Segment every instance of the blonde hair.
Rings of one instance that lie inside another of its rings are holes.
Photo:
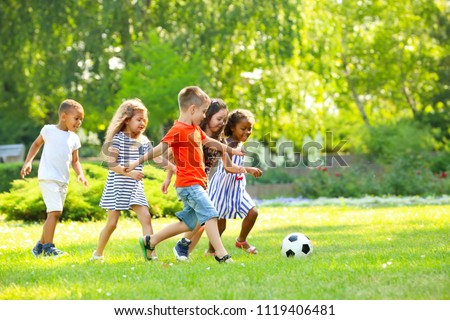
[[[147,113],[148,113],[147,109],[140,99],[134,98],[136,99],[130,99],[123,102],[118,109],[114,115],[110,123],[106,132],[105,139],[105,143],[111,143],[114,135],[123,130],[126,125],[126,121],[130,119],[135,115],[136,111],[143,111],[147,120],[148,120]],[[149,140],[141,135],[145,142]]]
[[[179,93],[178,98],[179,107],[181,111],[185,111],[192,105],[199,107],[205,104],[209,105],[211,101],[209,97],[200,87],[196,86],[191,86],[183,88]]]

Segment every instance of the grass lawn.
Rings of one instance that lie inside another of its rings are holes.
[[[2,241],[0,248],[0,299],[88,299],[148,300],[165,299],[186,300],[191,299],[294,300],[415,299],[450,299],[449,260],[450,205],[377,208],[366,208],[331,206],[315,207],[262,207],[250,241],[260,250],[258,256],[250,256],[233,246],[240,227],[240,220],[230,221],[222,240],[236,262],[231,265],[219,265],[211,258],[202,257],[208,241],[205,236],[192,255],[190,263],[176,262],[171,250],[178,238],[169,239],[157,247],[159,262],[144,262],[137,240],[141,231],[137,219],[122,219],[105,250],[106,263],[90,263],[89,258],[95,246],[103,222],[80,223],[75,221],[57,225],[55,240],[57,247],[71,254],[56,260],[32,257],[31,249],[41,234],[41,224],[29,224],[0,220],[0,233]],[[310,258],[297,260],[281,258],[279,251],[282,239],[290,232],[303,232],[313,241],[314,253]],[[153,220],[155,231],[175,220],[169,219]]]

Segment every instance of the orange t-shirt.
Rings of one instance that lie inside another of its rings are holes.
[[[206,187],[207,178],[204,165],[203,157],[202,142],[206,137],[206,135],[199,126],[190,125],[177,121],[174,124],[161,141],[168,144],[172,149],[177,169],[175,185],[177,187],[186,187],[198,184],[204,187]]]

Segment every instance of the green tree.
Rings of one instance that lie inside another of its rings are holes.
[[[195,85],[203,86],[202,76],[203,72],[199,53],[194,53],[187,56],[177,52],[169,39],[164,39],[162,33],[150,32],[148,40],[135,44],[130,53],[130,58],[126,68],[123,72],[120,83],[121,87],[116,96],[116,106],[109,110],[114,113],[118,105],[125,99],[137,97],[142,100],[149,110],[149,123],[147,131],[154,141],[159,141],[167,127],[171,125],[178,116],[179,112],[178,105],[178,93],[184,86]]]

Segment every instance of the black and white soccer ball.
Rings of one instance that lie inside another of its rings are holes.
[[[305,235],[301,233],[291,233],[284,238],[282,242],[281,249],[281,256],[288,258],[293,258],[298,259],[310,256],[313,252],[313,248],[311,240]]]

